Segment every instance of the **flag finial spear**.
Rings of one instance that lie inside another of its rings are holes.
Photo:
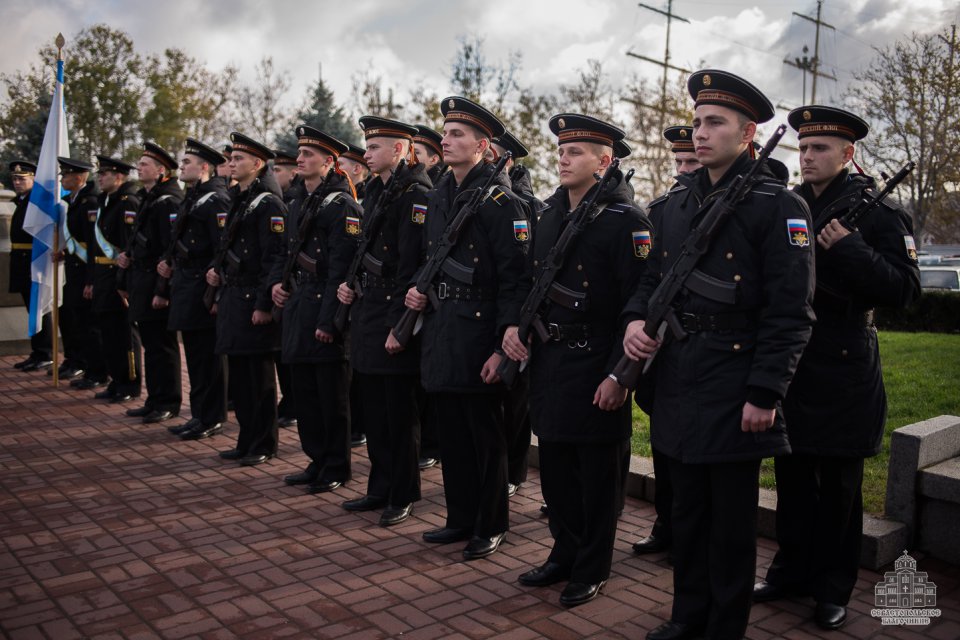
[[[58,34],[55,40],[56,45],[58,50],[58,60],[63,60],[62,54],[62,50],[65,44],[65,40],[62,33],[58,33]]]

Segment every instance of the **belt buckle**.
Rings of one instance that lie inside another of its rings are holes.
[[[448,290],[449,288],[446,282],[440,282],[437,287],[437,299],[443,300],[447,298],[449,294]]]
[[[701,331],[701,328],[699,318],[696,314],[690,313],[682,313],[680,316],[681,324],[684,330],[690,333],[697,333]]]
[[[561,341],[561,335],[560,326],[556,323],[547,323],[546,326],[547,332],[552,340],[557,341]]]
[[[361,275],[361,285],[364,289],[368,287],[368,274],[365,270]]]

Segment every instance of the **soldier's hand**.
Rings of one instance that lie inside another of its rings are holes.
[[[219,275],[214,268],[212,268],[207,271],[206,276],[206,280],[207,284],[213,287],[219,287],[221,283],[221,279]]]
[[[405,347],[399,343],[392,329],[391,328],[385,343],[385,348],[388,353],[392,355],[402,352],[405,348]]]
[[[62,250],[51,254],[51,258],[54,263],[59,262],[65,259],[66,252]]]
[[[525,361],[528,357],[528,351],[525,345],[520,341],[517,326],[510,326],[505,330],[502,346],[504,352],[510,359],[518,362]]]
[[[289,292],[284,290],[281,283],[276,283],[271,290],[271,298],[273,302],[278,308],[282,308],[290,296]]]
[[[645,324],[645,320],[636,320],[629,323],[626,328],[623,344],[625,354],[632,360],[650,359],[654,355],[661,345],[661,341],[649,337],[644,330]]]
[[[760,408],[746,401],[743,407],[741,429],[744,432],[763,432],[772,426],[774,422],[776,413],[776,409],[766,409]]]
[[[252,316],[252,324],[256,326],[260,326],[270,324],[272,321],[272,315],[269,311],[254,310]]]
[[[405,306],[416,311],[422,311],[426,308],[428,300],[427,296],[417,291],[416,287],[411,287],[408,291],[405,297]]]
[[[339,285],[337,292],[337,297],[340,302],[345,305],[352,305],[356,298],[356,292],[344,282]]]
[[[161,260],[157,266],[157,272],[162,278],[168,279],[172,277],[173,272],[173,268],[171,264],[165,260]]]
[[[93,296],[93,285],[85,285],[82,293],[82,297],[87,300],[92,300]]]
[[[120,297],[124,300],[128,300],[129,296],[128,292],[125,290],[117,290],[118,293]]]
[[[817,242],[824,250],[828,250],[843,238],[851,234],[849,230],[840,223],[839,219],[835,218],[828,223],[817,237]]]
[[[500,381],[500,377],[497,373],[497,368],[498,368],[503,356],[495,352],[488,359],[484,364],[481,370],[481,377],[484,383],[489,384],[494,384]]]
[[[162,309],[169,307],[169,300],[163,297],[155,295],[152,300],[151,304],[152,308],[157,310]]]
[[[128,255],[124,252],[118,255],[117,260],[117,264],[121,269],[127,269],[131,265],[131,261]]]
[[[334,335],[326,332],[318,328],[315,333],[315,337],[319,342],[327,344],[334,342]]]
[[[599,409],[606,411],[611,411],[619,409],[626,400],[628,393],[628,389],[620,385],[607,376],[600,384],[596,390],[594,395],[593,404],[598,406]]]

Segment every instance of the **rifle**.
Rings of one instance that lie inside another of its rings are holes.
[[[428,296],[431,305],[436,309],[439,305],[439,300],[433,286],[433,281],[440,272],[445,261],[456,244],[461,233],[482,204],[488,192],[503,170],[506,163],[512,156],[512,152],[505,152],[496,164],[493,171],[482,187],[474,191],[470,198],[460,209],[454,218],[447,226],[437,242],[436,251],[429,257],[415,283],[416,290],[420,293]],[[420,312],[406,307],[393,332],[397,340],[402,346],[406,345],[419,328]]]
[[[690,280],[691,289],[696,291],[704,284],[726,284],[696,270],[697,263],[707,251],[713,238],[732,214],[737,203],[748,194],[754,184],[756,174],[778,144],[787,127],[781,124],[767,142],[760,154],[745,173],[735,177],[731,185],[710,207],[683,242],[679,256],[670,268],[650,297],[644,332],[652,338],[663,339],[668,328],[676,339],[683,340],[688,336],[674,310],[673,304]],[[653,362],[654,356],[649,357],[643,365],[624,354],[618,362],[609,377],[625,388],[634,388],[641,373],[645,373]],[[731,287],[721,286],[721,291],[727,295],[725,301],[733,303],[735,291],[727,291]]]
[[[175,253],[177,253],[178,247],[186,229],[186,222],[190,213],[209,199],[216,193],[213,190],[205,194],[192,203],[189,208],[183,207],[176,221],[170,243],[165,249],[161,256],[160,261],[172,266]],[[170,279],[158,275],[158,292],[163,297],[169,297],[169,289]]]
[[[322,201],[320,206],[314,205],[319,199],[320,188],[318,188],[305,199],[304,204],[306,211],[300,222],[296,239],[294,244],[288,247],[288,253],[285,260],[281,277],[280,284],[282,290],[289,293],[292,288],[292,280],[293,270],[300,258],[301,251],[307,240],[310,229],[318,213],[322,207]],[[282,309],[274,305],[271,312],[273,316],[274,322],[280,322]],[[323,184],[327,184],[334,172],[331,167],[324,179]]]
[[[222,272],[227,260],[229,250],[239,231],[241,221],[250,210],[255,207],[267,192],[263,192],[256,194],[252,193],[253,185],[251,185],[247,196],[240,207],[235,210],[234,216],[229,222],[221,238],[211,266],[215,271],[222,276]],[[208,284],[203,297],[203,302],[208,310],[212,309],[216,301],[217,292],[219,288]]]
[[[872,197],[864,199],[840,218],[840,223],[849,231],[854,231],[857,223],[863,216],[871,211],[877,206],[912,172],[915,167],[915,162],[910,161],[900,169],[894,177],[887,180],[883,189],[878,193]],[[886,178],[885,173],[882,177]]]
[[[345,285],[356,291],[358,296],[362,296],[363,292],[359,285],[359,273],[361,265],[376,275],[382,275],[382,266],[376,259],[369,255],[369,251],[376,237],[383,220],[383,211],[395,198],[401,186],[398,177],[406,164],[406,159],[401,159],[398,165],[394,170],[374,206],[368,220],[364,222],[362,235],[356,252],[346,273]],[[342,333],[348,322],[351,305],[340,302],[334,316],[333,323],[338,332]]]
[[[131,232],[123,252],[132,263],[134,250],[136,244],[137,236],[141,234],[141,230],[145,216],[144,213],[149,206],[154,203],[148,201],[147,195],[145,196],[139,207]],[[127,290],[127,268],[118,267],[117,276],[117,286],[118,290]],[[128,301],[124,298],[125,306],[129,305]]]
[[[527,344],[532,329],[543,343],[550,340],[550,335],[542,319],[541,310],[555,289],[562,288],[555,281],[574,242],[596,215],[598,206],[598,200],[620,165],[620,158],[615,158],[601,177],[594,173],[598,183],[590,199],[581,201],[572,213],[571,218],[543,261],[533,287],[527,296],[521,310],[518,326],[518,336],[522,344]],[[512,387],[520,370],[520,363],[505,356],[497,369],[497,374],[508,387]]]

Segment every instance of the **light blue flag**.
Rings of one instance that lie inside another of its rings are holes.
[[[32,252],[31,275],[32,282],[29,311],[29,335],[33,336],[41,330],[42,317],[54,309],[54,269],[61,267],[52,261],[54,238],[58,235],[58,247],[64,246],[60,221],[65,214],[66,203],[62,202],[58,176],[59,171],[58,156],[70,157],[63,98],[63,60],[58,60],[56,81],[51,108],[43,140],[34,183],[24,221],[24,230],[34,236]],[[63,286],[62,271],[58,283]]]

